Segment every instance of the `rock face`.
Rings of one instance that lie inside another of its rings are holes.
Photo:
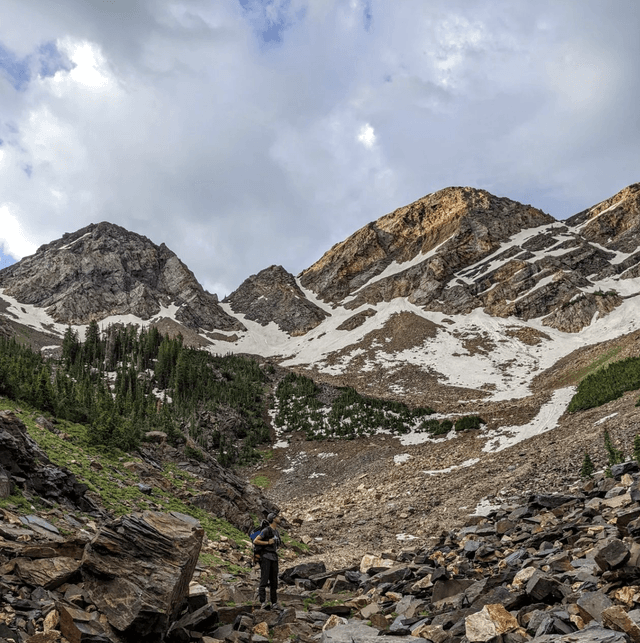
[[[360,229],[345,241],[336,245],[315,264],[300,274],[301,283],[315,292],[325,301],[337,302],[363,288],[352,304],[351,308],[366,302],[373,303],[399,296],[408,297],[417,303],[430,302],[432,292],[438,289],[435,284],[444,284],[459,269],[466,267],[493,252],[512,235],[525,229],[553,223],[554,219],[541,211],[504,198],[495,197],[486,191],[469,188],[446,188],[395,211]],[[366,283],[376,277],[375,285]],[[413,264],[402,269],[402,264]]]
[[[544,324],[566,332],[577,332],[591,323],[596,313],[602,318],[623,302],[615,291],[598,289],[598,281],[616,276],[630,278],[640,275],[640,223],[640,184],[634,184],[602,203],[561,223],[537,209],[472,188],[446,188],[370,223],[330,250],[315,264],[300,274],[300,282],[325,301],[352,309],[401,297],[425,310],[450,314],[466,314],[479,307],[492,316],[505,317],[513,316],[523,320],[542,318]]]
[[[45,454],[29,436],[23,423],[13,414],[7,411],[0,411],[0,490],[11,490],[13,485],[27,489],[37,496],[88,512],[97,512],[98,508],[86,494],[88,489],[87,485],[80,483],[70,471],[54,466]],[[0,498],[7,496],[0,493]]]
[[[204,532],[199,522],[187,516],[146,511],[140,515],[125,516],[104,526],[95,539],[86,547],[82,561],[82,575],[87,597],[106,617],[110,625],[125,635],[138,637],[137,640],[160,640],[176,617],[184,599],[197,562]]]
[[[103,222],[93,224],[39,248],[36,253],[5,269],[0,272],[0,288],[20,302],[44,308],[55,321],[66,324],[85,324],[92,320],[100,320],[108,316],[133,314],[146,321],[162,312],[160,307],[177,306],[175,318],[189,328],[209,330],[244,330],[243,325],[220,309],[216,296],[205,291],[188,268],[164,244],[157,246],[145,237],[128,231],[114,224]]]
[[[310,301],[309,301],[297,284],[294,277],[280,266],[272,266],[250,277],[234,292],[223,301],[232,306],[234,312],[244,314],[247,318],[264,326],[274,321],[281,329],[292,335],[301,335],[320,324],[329,314]]]
[[[188,600],[190,582],[198,559],[204,532],[198,521],[182,514],[150,512],[123,516],[104,525],[90,543],[86,532],[80,537],[52,540],[29,529],[23,534],[12,533],[7,529],[16,519],[15,515],[0,508],[0,528],[7,539],[0,537],[0,585],[3,599],[0,603],[0,640],[31,641],[60,641],[61,634],[68,641],[140,643],[162,641]],[[209,623],[217,621],[215,610],[209,617]],[[194,630],[199,628],[196,620]]]

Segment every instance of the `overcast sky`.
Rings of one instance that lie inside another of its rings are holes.
[[[224,297],[250,275],[275,263],[296,274],[361,226],[428,193],[452,185],[469,185],[540,207],[562,219],[608,197],[640,177],[640,3],[636,0],[186,0],[1,0],[0,29],[0,267],[35,251],[38,246],[94,222],[107,220],[170,246],[207,289]]]

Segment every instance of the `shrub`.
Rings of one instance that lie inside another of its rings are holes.
[[[480,429],[482,424],[485,424],[484,420],[478,416],[474,415],[464,416],[458,419],[455,424],[455,431],[461,431],[475,429]]]
[[[185,457],[190,459],[194,459],[201,462],[204,461],[205,457],[203,453],[200,449],[192,447],[188,445],[185,448]]]

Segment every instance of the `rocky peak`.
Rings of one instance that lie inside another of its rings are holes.
[[[235,312],[244,314],[247,319],[257,322],[264,326],[273,321],[283,330],[293,335],[302,335],[319,324],[330,315],[309,300],[296,282],[294,277],[281,266],[273,265],[245,280],[241,286],[223,301],[229,303]]]
[[[68,324],[83,324],[110,316],[132,314],[147,320],[160,313],[163,306],[177,305],[175,318],[189,328],[211,330],[245,330],[241,323],[221,310],[216,296],[205,291],[185,264],[163,244],[158,246],[145,237],[108,222],[88,226],[41,247],[32,255],[0,272],[0,286],[6,294],[24,303],[46,308],[46,312],[57,322]]]
[[[567,224],[579,231],[584,238],[591,242],[597,243],[609,249],[625,253],[631,253],[637,251],[640,240],[640,183],[636,183],[625,188],[615,195],[596,205],[575,215],[567,220]]]
[[[505,198],[495,197],[486,191],[467,187],[451,187],[428,195],[363,227],[343,242],[336,245],[317,262],[300,275],[301,283],[327,301],[336,302],[373,282],[385,281],[384,294],[374,295],[373,300],[387,300],[396,296],[410,296],[420,285],[420,281],[440,281],[451,276],[455,270],[469,265],[496,250],[502,242],[521,230],[552,223],[554,219],[541,211]],[[372,304],[372,298],[364,295],[357,298],[358,305],[367,301]],[[422,267],[408,276],[407,271],[416,266]]]

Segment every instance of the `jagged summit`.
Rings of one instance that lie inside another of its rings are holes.
[[[205,329],[244,330],[243,325],[220,309],[216,296],[205,291],[185,264],[163,244],[158,246],[145,237],[108,222],[103,222],[87,226],[41,247],[32,255],[0,272],[0,288],[4,288],[4,294],[14,298],[21,303],[42,307],[57,323],[72,324],[85,324],[92,320],[100,320],[110,316],[134,314],[145,321],[158,314],[165,308],[176,306],[175,319],[192,329]]]
[[[244,314],[246,318],[264,326],[274,321],[281,329],[293,335],[300,335],[319,325],[329,314],[307,299],[307,298],[296,282],[294,277],[281,266],[274,265],[245,280],[237,290],[222,301],[230,304],[234,312]]]
[[[484,190],[467,187],[450,187],[428,195],[365,226],[327,252],[322,258],[300,275],[300,282],[325,301],[335,302],[357,293],[350,306],[386,301],[399,296],[407,297],[419,304],[427,303],[438,293],[439,285],[449,279],[458,269],[468,266],[498,249],[501,243],[522,230],[553,223],[554,219],[540,210],[505,198],[497,197]]]

